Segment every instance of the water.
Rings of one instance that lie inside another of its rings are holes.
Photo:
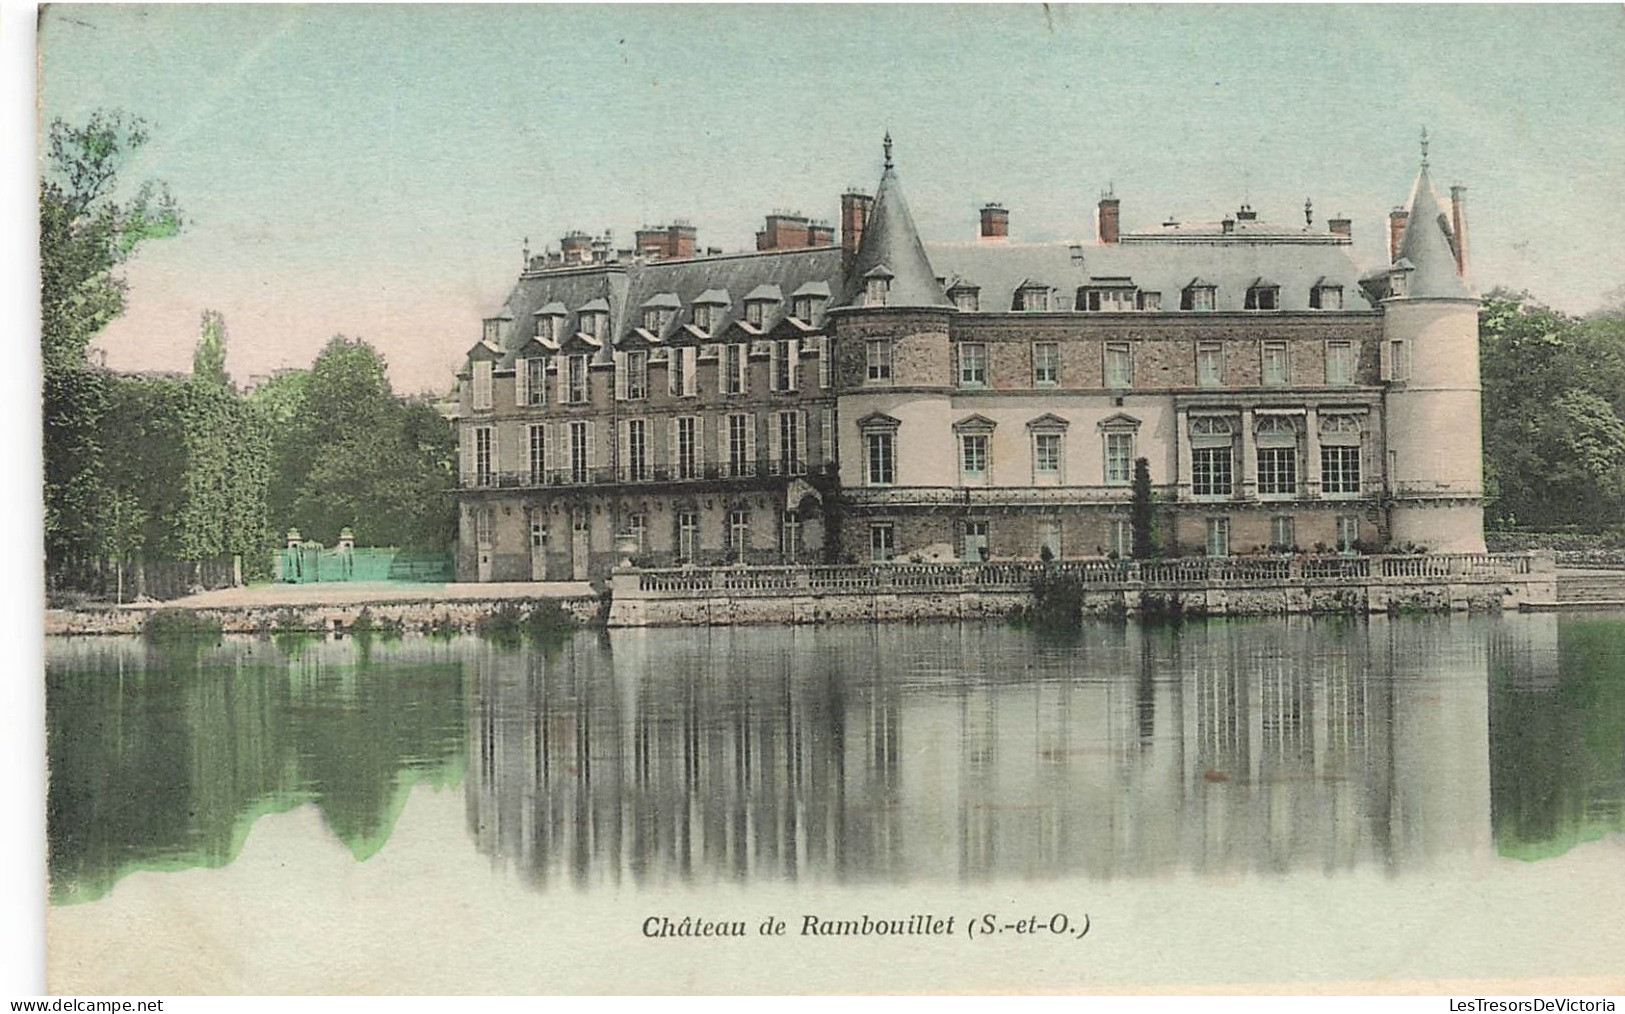
[[[167,904],[228,905],[270,886],[232,868],[260,827],[278,851],[274,891],[333,902],[363,924],[406,899],[478,921],[482,904],[538,913],[555,905],[660,898],[806,898],[828,889],[1030,899],[1086,891],[1130,898],[1169,883],[1266,893],[1294,884],[1390,884],[1406,891],[1487,862],[1515,888],[1598,839],[1614,863],[1625,824],[1625,617],[1618,615],[1234,620],[1170,627],[1100,624],[1061,639],[995,624],[583,632],[557,644],[504,647],[477,640],[230,640],[214,646],[149,645],[138,639],[64,638],[47,642],[51,902],[62,917]],[[421,854],[429,872],[404,881],[388,865]],[[380,896],[360,903],[347,895],[361,882]],[[144,893],[120,899],[126,877]]]

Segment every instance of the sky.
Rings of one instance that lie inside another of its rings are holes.
[[[221,310],[229,327],[228,368],[238,381],[309,361],[332,334],[365,338],[386,354],[397,392],[441,391],[518,274],[526,238],[537,252],[571,229],[611,230],[627,246],[637,227],[683,217],[697,225],[700,245],[748,250],[764,213],[781,207],[835,220],[842,189],[875,187],[887,129],[910,206],[927,241],[971,238],[982,202],[1006,204],[1014,241],[1093,240],[1093,205],[1107,185],[1121,198],[1124,229],[1152,227],[1168,216],[1211,221],[1249,201],[1267,221],[1302,222],[1304,198],[1313,198],[1317,225],[1336,214],[1351,217],[1361,262],[1382,261],[1386,212],[1407,197],[1425,124],[1437,183],[1468,185],[1470,251],[1476,285],[1521,287],[1564,311],[1589,312],[1625,281],[1617,238],[1625,234],[1625,11],[1621,6],[817,6],[235,6],[52,6],[40,20],[38,89],[44,122],[116,107],[149,121],[152,139],[125,170],[128,181],[166,180],[189,220],[181,236],[144,246],[129,267],[130,308],[98,341],[113,368],[187,370],[202,311]]]

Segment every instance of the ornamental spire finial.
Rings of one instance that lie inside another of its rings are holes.
[[[894,167],[893,163],[892,148],[893,144],[891,136],[888,129],[885,134],[883,142],[884,152],[884,168],[889,171]]]
[[[1421,130],[1420,142],[1421,154],[1421,165],[1425,168],[1429,166],[1429,159],[1428,155],[1429,141],[1427,130],[1424,124]]]

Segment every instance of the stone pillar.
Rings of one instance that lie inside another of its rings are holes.
[[[1189,434],[1189,425],[1188,410],[1180,407],[1176,412],[1176,431],[1174,436],[1176,444],[1176,472],[1173,478],[1179,500],[1189,500],[1191,496],[1192,455]]]
[[[1238,492],[1241,499],[1251,500],[1257,497],[1257,450],[1253,411],[1250,407],[1241,411],[1241,472]]]
[[[1318,410],[1311,405],[1306,412],[1304,477],[1304,498],[1313,499],[1320,497],[1321,487],[1321,466],[1318,430]]]

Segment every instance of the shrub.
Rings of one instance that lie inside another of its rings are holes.
[[[222,628],[218,619],[200,614],[190,609],[178,607],[169,607],[156,610],[149,614],[143,625],[143,635],[154,640],[211,640],[220,638]]]

